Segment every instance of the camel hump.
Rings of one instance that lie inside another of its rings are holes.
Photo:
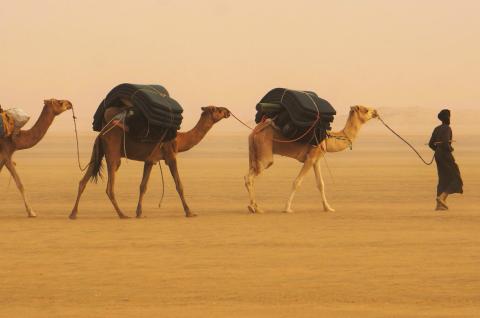
[[[272,120],[273,119],[267,118],[255,126],[252,132],[252,134],[256,134],[263,131],[264,130],[269,127],[273,127],[271,126],[274,125]]]

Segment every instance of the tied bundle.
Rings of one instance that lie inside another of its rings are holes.
[[[125,83],[114,87],[100,104],[94,116],[93,125],[93,131],[101,131],[105,123],[104,118],[105,110],[111,107],[116,107],[127,110],[125,122],[129,129],[129,135],[142,141],[150,142],[167,141],[175,138],[183,119],[182,115],[183,109],[177,101],[171,98],[167,90],[162,85],[151,85],[131,84]]]
[[[268,92],[260,101],[256,107],[257,112],[255,118],[256,124],[267,118],[271,118],[284,137],[293,140],[301,138],[297,141],[316,145],[320,143],[327,137],[327,131],[331,130],[331,125],[337,112],[329,102],[319,97],[316,93],[309,91],[303,91],[280,88],[275,88]]]

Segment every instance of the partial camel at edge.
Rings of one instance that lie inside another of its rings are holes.
[[[255,195],[254,179],[273,164],[273,155],[275,154],[292,158],[302,162],[303,166],[293,183],[292,189],[286,204],[284,212],[292,213],[292,203],[296,192],[299,188],[306,174],[313,168],[315,175],[318,188],[321,194],[321,198],[323,205],[325,211],[330,212],[336,211],[328,204],[325,192],[325,188],[320,166],[320,158],[327,152],[339,152],[351,147],[354,140],[355,140],[362,125],[371,119],[379,116],[375,109],[363,106],[352,106],[345,126],[341,131],[335,132],[329,132],[329,137],[318,146],[297,142],[282,142],[278,140],[286,141],[270,118],[265,121],[258,124],[249,136],[249,170],[245,178],[245,183],[249,196],[250,202],[248,206],[249,211],[253,213],[263,213],[264,211],[258,206]]]
[[[186,217],[197,216],[190,209],[185,199],[183,187],[178,171],[176,157],[177,153],[187,151],[199,143],[206,135],[215,123],[230,116],[230,111],[223,107],[208,106],[202,108],[202,113],[198,122],[192,129],[186,132],[178,132],[176,138],[168,142],[148,143],[141,142],[131,137],[128,132],[124,132],[122,128],[117,126],[107,129],[105,133],[100,133],[95,140],[91,160],[84,177],[80,180],[76,201],[70,215],[70,219],[76,219],[81,196],[89,180],[96,180],[101,174],[103,156],[106,160],[108,177],[106,193],[112,203],[115,210],[120,218],[128,218],[120,208],[115,197],[114,187],[115,183],[115,173],[119,169],[122,157],[144,162],[144,167],[136,213],[137,219],[143,216],[142,204],[153,165],[163,159],[170,170],[183,206]],[[104,117],[104,125],[109,122],[116,114],[120,112],[122,108],[111,107]]]
[[[0,138],[0,172],[4,165],[8,169],[15,182],[17,187],[20,192],[24,202],[28,217],[36,217],[36,214],[32,208],[26,196],[24,187],[16,170],[15,164],[12,160],[13,153],[17,151],[34,147],[44,136],[56,117],[65,111],[72,108],[71,102],[66,100],[47,99],[49,100],[44,100],[44,107],[36,123],[29,130],[21,130],[17,133],[14,132],[12,136]]]

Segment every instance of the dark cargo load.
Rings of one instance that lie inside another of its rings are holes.
[[[257,113],[255,119],[257,124],[265,118],[271,118],[280,129],[284,137],[288,139],[295,139],[300,138],[298,142],[304,142],[316,145],[325,139],[327,131],[331,130],[331,123],[333,122],[336,111],[329,102],[319,97],[316,93],[309,91],[301,91],[282,88],[275,88],[267,93],[256,106]]]
[[[130,134],[143,140],[148,140],[152,141],[162,139],[165,141],[175,138],[177,130],[179,129],[183,118],[182,115],[183,109],[178,102],[170,97],[168,92],[162,85],[151,85],[129,84],[125,83],[114,87],[100,104],[94,116],[93,123],[93,131],[101,131],[102,128],[105,110],[110,107],[123,107],[132,110],[126,118],[126,122],[130,130]]]

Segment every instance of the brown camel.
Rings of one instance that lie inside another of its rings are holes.
[[[0,138],[0,172],[4,166],[6,166],[13,178],[21,194],[29,217],[35,217],[36,215],[29,203],[26,197],[23,185],[16,171],[15,165],[12,160],[12,156],[15,151],[31,148],[37,144],[44,136],[52,123],[55,117],[63,112],[72,108],[71,102],[67,100],[62,100],[50,99],[44,101],[44,107],[37,121],[30,130],[21,130],[10,137]]]
[[[144,162],[143,177],[140,186],[140,193],[136,213],[137,218],[142,218],[142,202],[153,165],[162,160],[167,164],[172,175],[186,215],[188,217],[197,216],[189,209],[184,196],[183,187],[178,173],[176,157],[177,153],[187,151],[199,143],[205,136],[215,123],[230,116],[229,110],[223,107],[208,106],[202,108],[202,115],[194,128],[186,132],[178,132],[176,138],[168,142],[148,143],[142,143],[132,138],[119,127],[105,129],[106,134],[100,133],[95,142],[90,164],[84,176],[80,182],[76,202],[69,217],[74,220],[77,216],[79,201],[89,179],[95,180],[101,173],[101,166],[104,155],[107,163],[108,180],[106,192],[120,218],[128,218],[121,210],[116,200],[114,190],[115,174],[120,166],[121,157]],[[118,108],[109,108],[104,117],[106,124],[122,109]],[[125,135],[125,143],[122,142]]]
[[[324,189],[324,183],[320,167],[320,158],[327,152],[339,152],[351,147],[352,143],[355,139],[362,125],[369,120],[378,116],[377,111],[371,108],[360,106],[352,106],[348,118],[345,128],[338,132],[329,132],[330,136],[319,146],[313,146],[309,144],[297,142],[280,142],[276,140],[285,140],[270,119],[257,125],[249,137],[249,171],[245,178],[245,185],[249,193],[250,203],[248,206],[249,211],[253,213],[263,213],[263,210],[258,207],[255,197],[254,182],[254,178],[273,164],[273,155],[276,154],[296,159],[304,164],[297,177],[293,183],[293,187],[285,208],[285,212],[290,213],[294,212],[291,207],[295,193],[300,186],[306,173],[313,167],[317,182],[317,186],[321,193],[322,201],[325,211],[334,211],[327,202]]]

